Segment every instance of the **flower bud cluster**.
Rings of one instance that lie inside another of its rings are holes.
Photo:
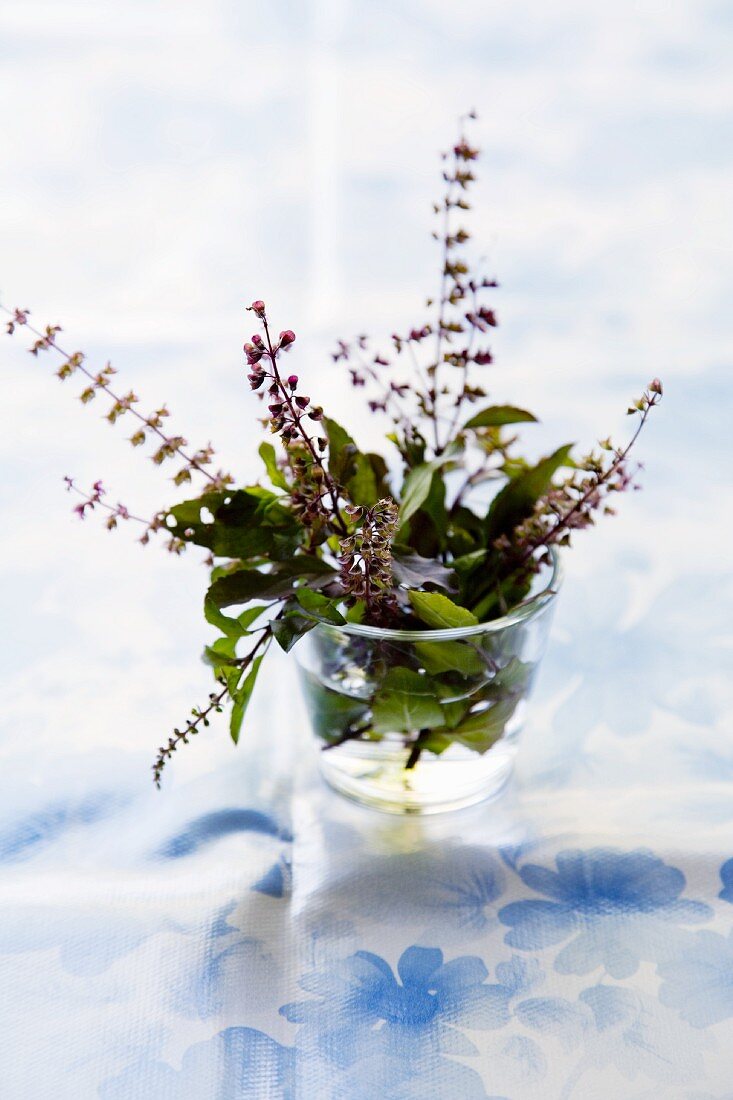
[[[293,477],[293,483],[290,495],[292,510],[299,518],[304,527],[314,535],[330,515],[328,490],[325,481],[325,472],[322,466],[313,462],[308,452],[304,448],[292,447],[289,452],[288,461]]]
[[[364,601],[369,622],[377,622],[388,617],[397,610],[393,587],[392,560],[392,544],[398,524],[398,507],[392,499],[383,499],[365,511],[355,507],[346,508],[352,519],[362,515],[361,525],[351,534],[340,540],[340,582],[345,592],[355,599]]]
[[[325,523],[342,536],[348,530],[339,510],[339,489],[322,461],[327,447],[327,438],[310,436],[308,420],[316,425],[324,419],[323,407],[313,403],[308,395],[299,393],[299,377],[294,372],[283,378],[278,365],[280,356],[290,348],[297,338],[291,328],[281,331],[276,342],[271,338],[265,303],[258,299],[248,307],[262,322],[264,336],[254,334],[243,348],[250,371],[248,378],[252,390],[261,390],[260,396],[267,402],[267,420],[272,434],[277,434],[285,446],[287,461],[293,476],[291,492],[291,505],[310,535],[312,543]]]
[[[55,338],[58,333],[62,331],[60,325],[47,325],[43,334],[36,334],[39,336],[29,350],[31,354],[37,357],[39,352],[51,349],[55,346]],[[8,325],[8,332],[12,333],[13,330]]]
[[[7,311],[10,315],[11,319],[6,324],[6,332],[10,335],[14,334],[16,327],[26,325],[30,314],[30,310],[16,308],[11,311]]]

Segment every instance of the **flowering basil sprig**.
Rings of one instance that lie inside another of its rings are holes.
[[[342,625],[347,621],[411,630],[472,625],[500,617],[528,597],[534,577],[546,564],[552,547],[568,547],[575,532],[593,525],[600,514],[612,514],[614,497],[639,484],[629,454],[663,390],[657,378],[627,410],[639,420],[630,441],[619,448],[608,439],[579,458],[568,444],[532,463],[520,454],[518,430],[537,421],[524,406],[490,402],[491,335],[499,322],[492,298],[499,284],[490,274],[472,270],[465,219],[479,151],[463,133],[443,159],[444,192],[434,208],[440,252],[438,293],[425,301],[426,315],[392,335],[389,350],[374,350],[367,336],[339,342],[332,361],[346,368],[351,384],[365,396],[367,414],[387,419],[385,453],[367,452],[302,389],[299,375],[284,366],[297,338],[287,327],[276,338],[263,300],[247,306],[259,329],[243,344],[248,383],[262,401],[268,434],[258,449],[265,469],[261,483],[238,488],[230,474],[210,469],[215,454],[210,444],[192,451],[183,436],[166,432],[167,407],[142,414],[136,393],[116,389],[112,365],[90,368],[83,353],[61,350],[58,325],[35,329],[25,309],[8,310],[7,332],[30,331],[32,355],[55,354],[59,380],[82,376],[81,403],[107,397],[107,421],[133,420],[132,446],[154,443],[151,459],[158,466],[178,458],[173,484],[204,483],[200,495],[160,510],[149,521],[109,499],[100,480],[87,493],[66,477],[79,518],[100,510],[110,530],[127,520],[142,526],[141,543],[161,534],[168,549],[179,554],[192,544],[205,548],[211,576],[203,613],[218,635],[203,651],[217,689],[160,748],[153,770],[157,785],[169,758],[229,702],[231,736],[236,743],[260,668],[273,640],[286,651],[318,624]],[[490,709],[479,717],[444,704],[456,677],[485,679],[487,655],[449,642],[445,652],[429,649],[419,670],[395,659],[375,697],[331,718],[326,704],[319,708],[327,748],[351,739],[402,730],[407,738],[415,729],[407,765],[412,768],[425,748],[441,751],[454,740],[483,753],[501,735],[531,672],[519,662],[491,672]]]

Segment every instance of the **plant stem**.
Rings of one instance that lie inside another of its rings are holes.
[[[126,409],[149,430],[153,431],[164,443],[172,448],[187,464],[214,484],[218,486],[221,480],[210,473],[192,458],[188,456],[181,446],[176,445],[164,432],[154,425],[150,424],[148,419],[131,406]],[[21,327],[27,328],[32,334],[47,342],[46,346],[51,347],[55,350],[66,360],[70,360],[72,355],[60,347],[55,341],[55,337],[42,333],[26,320]],[[120,403],[122,399],[113,392],[106,383],[99,383],[95,375],[81,363],[75,369],[79,370],[87,379],[93,383],[96,389],[100,389],[116,403]],[[12,317],[16,314],[0,302],[0,310]]]
[[[566,513],[558,515],[556,523],[539,539],[527,549],[513,568],[518,570],[527,563],[534,553],[542,547],[551,545],[560,533],[589,500],[618,470],[629,454],[645,424],[651,409],[657,403],[653,400],[647,404],[642,413],[638,426],[624,449],[616,454],[614,461],[609,467],[576,502]]]
[[[124,520],[130,520],[141,524],[150,529],[150,521],[134,514],[125,509],[122,514],[119,510],[120,506],[113,506],[100,499],[91,496],[83,491],[70,479],[67,482],[67,489],[84,498],[85,502],[92,507],[98,506],[117,517]]]
[[[411,750],[405,765],[405,770],[411,770],[416,766],[426,743],[430,736],[431,732],[430,728],[423,728],[419,733],[412,745]]]
[[[448,430],[446,443],[450,442],[458,424],[461,409],[465,400],[471,357],[477,326],[471,325],[467,345],[465,349],[465,357],[462,368],[461,388],[456,401],[454,410]],[[475,284],[471,283],[473,311],[475,315],[478,311],[478,304]]]
[[[211,693],[209,705],[202,711],[194,711],[194,721],[188,720],[183,730],[174,730],[174,734],[169,739],[167,745],[160,748],[153,767],[154,782],[158,789],[161,785],[161,776],[166,763],[181,743],[187,743],[189,736],[197,734],[199,725],[208,725],[208,717],[212,712],[221,710],[222,704],[229,693],[229,685],[224,685],[219,693]],[[270,624],[264,630],[257,642],[241,661],[242,672],[251,665],[257,653],[263,646],[269,643],[272,637],[272,630]]]
[[[338,491],[335,484],[328,471],[324,466],[312,442],[311,438],[302,426],[302,412],[295,404],[291,395],[283,382],[278,370],[275,351],[272,342],[266,316],[262,314],[262,321],[267,343],[268,354],[272,367],[274,379],[300,433],[301,438],[309,452],[315,465],[323,472],[325,482],[331,499],[334,524],[338,532],[343,536],[348,536],[348,528],[341,515],[338,506]]]
[[[448,241],[450,226],[450,216],[452,193],[452,182],[449,181],[444,200],[442,267],[436,340],[435,363],[433,369],[430,373],[432,384],[432,413],[435,453],[438,457],[442,452],[443,448],[440,444],[437,419],[438,389],[437,382],[438,372],[441,362],[445,322],[445,312],[448,258],[449,254]]]
[[[361,738],[363,733],[368,732],[369,724],[355,729],[349,729],[344,733],[334,740],[325,744],[321,747],[321,751],[327,751],[337,747],[351,740],[357,740]]]

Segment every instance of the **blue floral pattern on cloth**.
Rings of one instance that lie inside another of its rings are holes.
[[[424,1095],[484,1096],[481,1078],[470,1069],[444,1056],[475,1057],[480,1052],[462,1029],[482,1030],[503,1028],[509,1021],[509,1003],[521,981],[513,972],[506,974],[509,984],[487,983],[488,971],[481,959],[467,955],[445,962],[440,949],[413,947],[406,949],[397,962],[397,975],[381,956],[362,950],[326,969],[311,972],[302,978],[299,985],[314,998],[287,1004],[279,1010],[290,1021],[299,1025],[297,1047],[333,1063],[349,1082],[342,1095],[386,1096],[419,1094]]]
[[[670,945],[667,925],[697,923],[710,918],[712,911],[706,903],[680,898],[686,879],[679,869],[667,865],[650,851],[644,849],[628,853],[604,849],[590,851],[570,850],[557,854],[555,870],[532,864],[520,868],[520,877],[527,886],[553,900],[524,900],[511,903],[499,910],[499,919],[511,929],[504,938],[511,946],[525,950],[535,950],[569,941],[555,958],[555,968],[562,973],[587,974],[601,966],[614,978],[625,978],[634,974],[642,959],[653,959]]]
[[[141,1100],[193,1100],[208,1097],[236,1100],[296,1100],[295,1051],[283,1047],[268,1036],[252,1028],[232,1027],[218,1034],[212,1039],[192,1044],[186,1051],[178,1070],[160,1061],[140,1061],[128,1067],[118,1076],[103,1083],[98,1093],[102,1100],[128,1100],[131,1096]]]
[[[412,946],[398,959],[396,975],[384,958],[363,950],[301,977],[299,985],[311,998],[283,1005],[279,1013],[298,1028],[290,1047],[253,1028],[231,1028],[187,1049],[179,1070],[157,1059],[141,1059],[104,1083],[99,1094],[106,1100],[122,1100],[126,1097],[194,1097],[221,1081],[222,1095],[237,1097],[280,1097],[294,1100],[301,1089],[324,1100],[404,1100],[420,1096],[438,1100],[450,1096],[483,1100],[487,1097],[480,1075],[451,1057],[476,1058],[480,1051],[464,1031],[491,1031],[503,1028],[510,1022],[512,1001],[528,992],[543,979],[538,965],[515,956],[496,967],[496,983],[488,982],[488,969],[478,957],[464,956],[445,961],[441,949]],[[503,1045],[500,1058],[536,1078],[545,1058],[532,1038],[515,1036]]]
[[[687,942],[677,956],[667,960],[658,967],[662,982],[659,994],[660,1002],[673,1008],[695,1028],[705,1028],[733,1017],[733,928],[726,937],[710,930],[702,930]]]
[[[345,1063],[378,1051],[416,1063],[439,1054],[476,1054],[475,1046],[458,1030],[462,1025],[475,1029],[500,1028],[509,1021],[508,1007],[513,987],[487,983],[488,971],[480,957],[464,956],[444,963],[442,950],[411,946],[401,956],[397,964],[398,977],[383,958],[362,950],[326,970],[315,971],[301,978],[300,986],[316,997],[282,1006],[281,1013],[289,1020],[300,1025],[299,1044],[317,1047],[323,1054]]]

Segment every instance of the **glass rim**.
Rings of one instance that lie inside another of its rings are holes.
[[[556,547],[550,547],[549,551],[552,561],[551,573],[546,585],[538,592],[499,618],[469,626],[436,629],[426,628],[417,630],[379,627],[366,624],[346,622],[338,625],[325,622],[319,623],[317,628],[367,638],[384,640],[416,642],[456,640],[488,633],[496,633],[531,618],[555,598],[561,585],[563,577],[560,555]]]

